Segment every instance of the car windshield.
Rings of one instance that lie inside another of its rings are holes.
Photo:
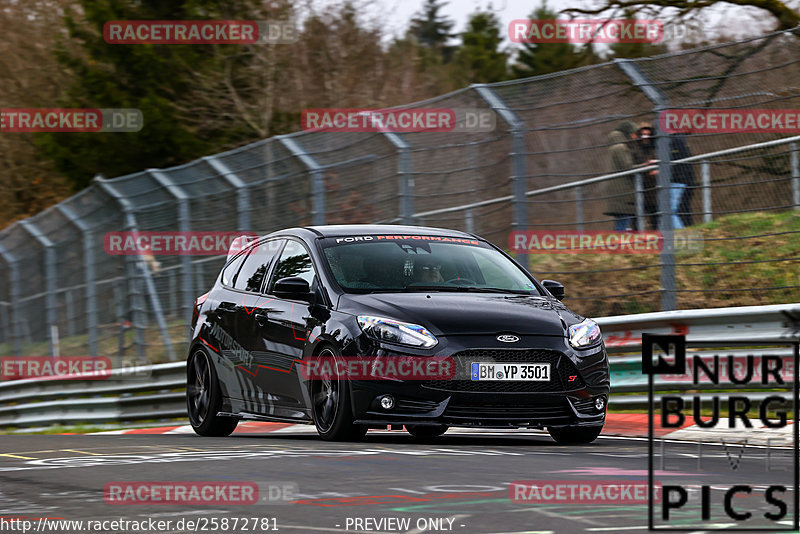
[[[533,282],[522,270],[502,254],[485,243],[478,240],[435,236],[401,236],[397,239],[389,239],[385,236],[354,236],[350,237],[330,237],[322,240],[325,256],[337,282],[345,291],[355,293],[417,291],[464,291],[507,292],[540,295]]]

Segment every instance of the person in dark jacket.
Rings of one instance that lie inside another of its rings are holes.
[[[606,194],[609,198],[605,214],[613,216],[615,220],[614,231],[625,231],[631,229],[636,211],[635,206],[635,181],[634,174],[606,181]],[[636,124],[630,121],[624,121],[613,131],[608,135],[609,153],[609,173],[619,172],[631,169],[634,165],[631,147],[631,142],[636,138]]]
[[[670,205],[673,218],[673,227],[677,229],[691,225],[693,221],[691,210],[691,204],[696,183],[694,168],[692,164],[674,164],[671,169],[671,181],[673,185],[670,191]],[[658,162],[656,152],[654,130],[649,123],[641,123],[637,132],[637,141],[633,154],[635,165],[650,165]],[[643,175],[642,185],[644,192],[644,211],[648,218],[648,227],[654,230],[658,228],[657,169]],[[669,136],[670,145],[670,161],[683,159],[691,156],[685,134],[676,133]]]
[[[691,204],[696,184],[696,178],[693,164],[690,163],[674,164],[672,170],[672,183],[685,185],[677,205],[673,211],[677,213],[683,227],[689,226],[693,224],[693,220]],[[670,136],[670,159],[673,161],[690,157],[691,155],[685,134],[679,133],[675,133]]]
[[[658,226],[658,205],[656,193],[658,170],[649,171],[641,173],[642,178],[643,200],[643,210],[648,222],[648,229],[655,230]],[[637,140],[633,154],[634,154],[634,164],[645,166],[657,163],[657,158],[655,152],[655,143],[654,130],[651,124],[645,122],[640,124],[637,133]]]

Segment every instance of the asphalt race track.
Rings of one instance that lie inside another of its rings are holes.
[[[647,480],[648,441],[636,438],[602,437],[590,446],[557,446],[546,434],[530,432],[455,432],[428,444],[416,443],[403,431],[370,432],[362,443],[328,443],[293,425],[284,432],[236,435],[226,438],[202,438],[189,434],[141,435],[37,435],[0,437],[0,515],[9,518],[63,518],[69,520],[173,520],[169,533],[188,531],[174,526],[178,519],[201,521],[191,530],[229,532],[233,529],[212,528],[211,518],[272,518],[264,525],[282,532],[418,532],[509,533],[638,532],[647,531],[647,505],[552,502],[511,502],[507,486],[517,480],[613,481],[621,483]],[[656,474],[665,484],[710,484],[712,523],[719,529],[738,525],[723,515],[722,489],[744,481],[754,486],[753,496],[734,498],[735,507],[759,514],[776,509],[764,501],[764,485],[787,482],[790,490],[783,496],[790,513],[775,526],[790,527],[793,510],[792,454],[789,450],[707,445],[702,452],[702,470],[698,472],[698,444],[667,442],[667,466]],[[120,481],[248,481],[294,484],[296,492],[289,503],[242,506],[208,505],[112,505],[103,500],[104,485]],[[689,491],[689,503],[672,516],[669,526],[690,529],[701,526],[699,490]],[[263,532],[251,526],[235,530]],[[379,523],[380,518],[397,518]]]

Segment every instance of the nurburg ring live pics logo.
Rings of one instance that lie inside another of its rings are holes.
[[[718,348],[688,351],[685,335],[664,335],[642,334],[642,372],[648,376],[649,425],[648,438],[648,527],[656,531],[705,531],[712,530],[766,532],[798,530],[798,353],[800,344],[790,341],[783,343],[755,340],[742,349],[743,342],[706,342],[701,346]],[[655,488],[659,490],[659,498],[654,500]]]

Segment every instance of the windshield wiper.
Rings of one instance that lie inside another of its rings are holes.
[[[518,290],[486,287],[450,285],[409,285],[402,289],[407,292],[416,291],[439,291],[462,292],[476,292],[499,293],[509,293],[521,295],[534,295],[531,292],[523,290]]]
[[[401,289],[401,291],[409,292],[418,291],[464,291],[465,286],[432,285],[410,285]]]

